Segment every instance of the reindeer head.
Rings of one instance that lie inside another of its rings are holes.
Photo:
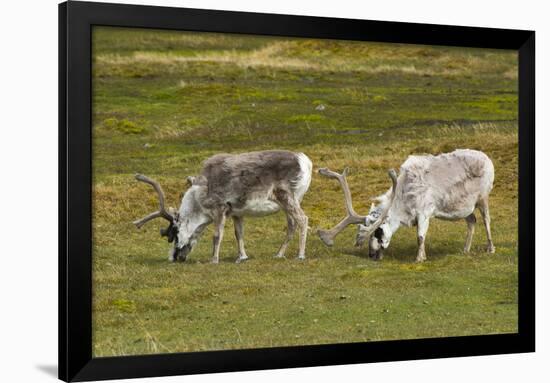
[[[374,259],[379,260],[383,258],[383,250],[389,246],[392,234],[389,225],[385,220],[377,227],[373,231],[369,229],[380,217],[388,207],[389,201],[383,196],[377,199],[380,203],[377,205],[372,204],[369,213],[365,219],[365,224],[359,224],[357,233],[355,246],[362,247],[367,239],[369,240],[369,256]]]
[[[358,225],[358,233],[356,237],[356,246],[361,246],[369,237],[369,255],[374,258],[379,259],[382,257],[381,250],[389,245],[389,236],[391,236],[386,220],[388,214],[396,195],[397,177],[395,170],[389,170],[388,174],[392,182],[392,186],[388,195],[383,197],[383,201],[377,206],[372,205],[369,214],[365,216],[357,214],[352,205],[351,193],[346,178],[348,170],[347,168],[340,174],[325,168],[319,170],[319,173],[325,177],[337,179],[340,184],[343,191],[347,215],[342,221],[330,230],[318,230],[318,234],[324,243],[329,246],[333,245],[334,237],[349,225],[354,224]]]
[[[149,221],[156,218],[165,218],[169,223],[168,227],[160,230],[161,236],[167,237],[168,242],[175,244],[171,250],[169,260],[174,261],[179,260],[184,261],[198,240],[200,236],[206,227],[212,220],[200,203],[200,198],[204,195],[206,188],[206,180],[202,177],[188,177],[187,180],[190,187],[184,194],[182,198],[180,207],[178,211],[172,208],[166,209],[164,203],[165,198],[163,190],[157,182],[143,175],[138,174],[134,177],[138,180],[152,185],[159,197],[159,210],[150,214],[143,218],[132,222],[139,228]]]

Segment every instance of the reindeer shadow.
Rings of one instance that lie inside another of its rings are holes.
[[[417,245],[413,243],[408,243],[395,246],[390,245],[383,253],[383,258],[380,260],[376,260],[370,257],[369,254],[368,245],[361,247],[345,247],[340,250],[341,253],[376,262],[383,262],[385,258],[401,262],[415,262],[418,249]],[[463,242],[454,241],[450,244],[442,244],[434,243],[430,244],[426,243],[426,247],[427,261],[444,259],[448,255],[462,251],[463,246]]]
[[[160,267],[165,266],[184,267],[194,265],[211,264],[211,256],[198,255],[194,257],[192,253],[185,261],[178,260],[174,262],[169,260],[168,261],[168,257],[159,257],[155,256],[145,257],[140,257],[137,262],[143,265],[150,266],[158,266]],[[228,256],[220,256],[219,264],[232,264],[236,263],[238,256],[226,255]],[[246,261],[247,262],[253,261],[252,258]]]
[[[168,256],[148,255],[150,256],[143,256],[136,259],[136,263],[146,266],[155,266],[159,267],[166,266],[182,266],[192,264],[203,264],[210,262],[201,258],[191,257],[193,256],[188,257],[185,261],[177,261],[173,262],[168,259]]]

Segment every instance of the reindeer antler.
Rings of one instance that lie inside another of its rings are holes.
[[[156,181],[148,177],[141,174],[136,174],[135,176],[136,180],[149,184],[154,188],[158,195],[159,201],[159,210],[152,213],[146,216],[139,220],[134,221],[133,224],[135,224],[137,228],[139,228],[149,221],[156,218],[163,218],[167,220],[171,223],[174,223],[176,217],[164,208],[165,196],[160,184]]]
[[[352,197],[346,177],[348,172],[347,166],[342,173],[342,174],[332,171],[327,168],[321,168],[318,172],[325,177],[337,179],[340,184],[343,191],[345,204],[347,213],[346,217],[330,230],[318,230],[318,234],[322,241],[328,246],[333,246],[335,236],[345,229],[349,224],[364,224],[367,216],[357,214],[352,205]],[[387,207],[377,220],[368,227],[367,235],[369,236],[382,224],[386,217],[395,197],[395,191],[397,183],[397,176],[395,170],[391,169],[388,173],[392,181],[392,193],[390,197],[390,202]]]

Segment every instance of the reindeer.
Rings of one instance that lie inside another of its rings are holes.
[[[264,216],[284,210],[287,220],[287,235],[275,257],[284,258],[287,247],[298,227],[300,233],[298,259],[305,259],[305,250],[308,222],[308,218],[302,209],[300,204],[310,185],[312,172],[312,163],[305,154],[279,150],[272,150],[237,154],[218,154],[206,160],[199,176],[187,178],[189,188],[182,197],[179,210],[165,208],[164,202],[165,198],[161,186],[155,181],[141,174],[134,176],[137,180],[152,185],[158,194],[160,209],[133,223],[139,228],[152,219],[163,218],[169,222],[168,228],[161,230],[161,236],[166,236],[169,242],[174,244],[169,257],[170,261],[185,260],[208,225],[214,222],[213,251],[212,263],[218,263],[225,222],[228,216],[233,219],[238,249],[237,263],[248,259],[244,245],[244,235],[243,220],[245,216]]]
[[[361,246],[368,238],[370,258],[382,259],[382,251],[388,247],[392,236],[401,226],[417,226],[418,253],[415,261],[420,262],[426,260],[425,240],[429,225],[429,220],[433,217],[446,220],[456,220],[465,219],[467,226],[467,235],[463,252],[470,252],[476,220],[474,213],[475,209],[479,209],[484,222],[487,239],[487,250],[490,254],[495,252],[490,230],[489,195],[493,187],[494,175],[494,167],[488,156],[479,151],[465,149],[439,155],[411,156],[401,165],[398,178],[394,170],[389,171],[394,186],[384,194],[375,198],[379,205],[372,205],[369,214],[365,216],[358,215],[353,209],[350,190],[346,180],[347,168],[341,175],[325,168],[318,170],[321,175],[339,180],[343,190],[347,213],[347,217],[331,230],[319,230],[318,235],[327,246],[333,246],[334,237],[350,224],[358,224],[356,246]]]

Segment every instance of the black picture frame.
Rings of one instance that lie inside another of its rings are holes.
[[[59,4],[59,378],[66,381],[80,381],[297,367],[481,355],[531,352],[535,350],[535,121],[535,31],[530,31],[328,18],[146,6],[69,1]],[[92,358],[92,288],[91,163],[91,30],[93,25],[254,34],[421,44],[509,49],[517,50],[519,57],[519,240],[518,334],[507,334],[306,346],[115,357]]]

